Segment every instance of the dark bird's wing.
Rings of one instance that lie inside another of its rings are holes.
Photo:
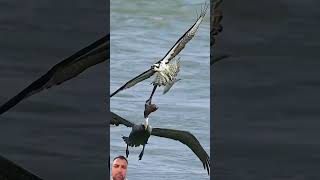
[[[127,120],[112,112],[111,111],[111,115],[112,117],[110,121],[110,124],[113,125],[119,126],[120,124],[124,125],[128,127],[133,127],[135,124]]]
[[[196,22],[189,28],[187,32],[186,31],[183,35],[174,45],[167,53],[162,60],[158,61],[165,61],[165,63],[167,63],[171,61],[175,56],[179,54],[182,49],[184,49],[185,45],[193,38],[200,24],[203,20],[207,10],[209,6],[209,4],[205,4],[199,17],[198,17]]]
[[[155,72],[151,69],[150,69],[146,71],[132,79],[126,83],[110,95],[110,97],[111,97],[118,93],[118,92],[131,87],[144,80],[147,79],[152,76]]]
[[[107,35],[69,57],[57,64],[53,67],[45,74],[41,77],[32,83],[18,94],[1,106],[0,107],[0,114],[2,114],[17,104],[24,99],[30,96],[43,90],[62,83],[66,81],[75,77],[88,68],[92,66],[102,62],[106,60],[110,50],[109,45],[109,40],[110,36]]]
[[[193,136],[190,132],[177,130],[170,129],[154,128],[153,127],[151,134],[156,136],[173,139],[173,140],[177,140],[186,145],[196,154],[198,158],[202,161],[204,169],[207,169],[208,174],[210,174],[210,158],[199,142],[194,135]]]

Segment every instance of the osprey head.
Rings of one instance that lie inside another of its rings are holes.
[[[160,65],[159,63],[155,63],[157,64],[154,64],[150,67],[154,70],[157,71],[159,69]]]

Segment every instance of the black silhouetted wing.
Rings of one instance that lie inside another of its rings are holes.
[[[210,65],[212,65],[216,63],[217,62],[229,57],[228,55],[216,55],[218,56],[214,56],[210,58]]]
[[[4,104],[0,108],[0,114],[2,114],[17,104],[24,99],[30,96],[43,90],[62,83],[68,80],[73,78],[81,73],[85,70],[92,66],[107,60],[110,48],[109,47],[109,40],[110,36],[106,35],[100,39],[90,45],[86,47],[64,60],[52,67],[48,72],[32,83],[18,94]]]

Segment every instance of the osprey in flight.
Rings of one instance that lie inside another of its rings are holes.
[[[196,21],[183,35],[174,45],[161,60],[152,65],[151,68],[139,75],[129,81],[122,86],[110,95],[110,98],[116,94],[121,91],[129,88],[144,80],[149,78],[155,74],[155,79],[152,83],[154,87],[150,97],[147,101],[151,104],[151,100],[154,93],[158,85],[159,86],[165,86],[164,91],[164,95],[170,89],[175,82],[180,80],[176,78],[180,68],[180,63],[179,59],[174,61],[172,61],[176,55],[178,55],[185,46],[194,36],[200,24],[203,20],[207,10],[210,4],[205,4],[205,5]]]

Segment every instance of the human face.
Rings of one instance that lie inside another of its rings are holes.
[[[112,176],[113,180],[124,180],[126,176],[127,168],[127,164],[126,160],[122,159],[121,159],[117,158],[119,159],[114,160],[112,168]]]

